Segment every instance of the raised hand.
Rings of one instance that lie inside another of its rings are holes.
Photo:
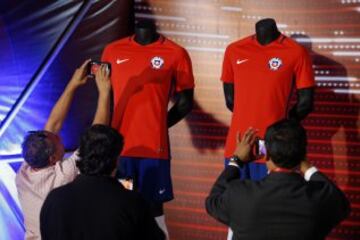
[[[255,142],[257,138],[256,134],[259,131],[252,128],[248,128],[245,132],[243,136],[241,137],[239,132],[237,132],[236,141],[236,148],[233,154],[241,159],[241,161],[247,162],[253,160],[251,156]]]
[[[95,79],[96,83],[99,93],[106,93],[110,92],[111,88],[110,73],[109,69],[108,68],[106,65],[101,65],[97,71],[95,75]]]
[[[68,85],[71,87],[76,88],[80,86],[85,84],[87,82],[88,78],[87,73],[87,69],[88,65],[91,60],[92,59],[89,59],[85,61],[80,67],[76,69]]]

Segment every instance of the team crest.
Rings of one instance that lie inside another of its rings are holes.
[[[282,60],[279,58],[274,58],[270,59],[268,63],[270,70],[276,71],[277,70],[281,67],[282,63]]]
[[[152,68],[156,69],[160,69],[163,65],[164,64],[164,60],[160,57],[156,56],[157,57],[153,57],[151,60]]]

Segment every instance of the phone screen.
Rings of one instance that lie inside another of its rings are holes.
[[[100,67],[101,66],[97,64],[93,64],[91,65],[91,69],[90,73],[94,75],[95,75],[98,70]]]
[[[91,61],[89,64],[88,76],[89,75],[95,76],[96,73],[99,69],[101,65],[106,65],[107,68],[106,69],[109,73],[110,71],[110,67],[111,67],[110,63],[104,62],[95,61]]]
[[[257,155],[262,156],[262,155],[266,155],[266,152],[265,141],[261,139],[258,139],[256,146],[257,146],[257,150],[256,151]]]

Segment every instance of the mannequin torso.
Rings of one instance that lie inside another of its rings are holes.
[[[297,101],[293,108],[289,112],[288,118],[293,119],[299,121],[303,119],[313,110],[314,92],[314,88],[306,88],[304,89],[299,89],[297,92]],[[258,43],[264,46],[269,44],[278,39],[281,34],[277,27],[276,23],[274,19],[266,18],[268,19],[263,19],[257,22],[255,26],[256,35],[256,39]],[[234,84],[230,83],[224,83],[223,86],[226,103],[227,108],[231,111],[233,111],[234,101]]]
[[[193,88],[190,88],[193,77],[190,59],[180,52],[181,47],[175,45],[157,32],[153,21],[145,20],[136,23],[133,37],[121,39],[109,45],[104,51],[103,57],[104,61],[111,61],[114,66],[112,74],[114,80],[113,89],[117,90],[115,108],[116,116],[113,121],[120,132],[126,128],[123,132],[129,147],[125,145],[123,152],[129,150],[122,159],[123,164],[141,164],[141,168],[136,165],[139,170],[135,172],[123,170],[124,177],[130,177],[134,179],[134,188],[141,185],[140,181],[144,181],[140,174],[144,174],[146,169],[154,166],[154,176],[169,176],[167,179],[161,179],[163,185],[167,190],[164,194],[153,191],[142,192],[151,203],[152,214],[156,217],[163,215],[163,206],[162,201],[168,201],[172,196],[171,184],[169,170],[166,157],[168,157],[167,127],[174,125],[183,118],[191,111],[193,103]],[[171,84],[178,86],[174,104],[167,112],[168,96],[168,88],[171,89]],[[184,64],[181,74],[175,74],[178,70],[178,61]],[[146,183],[155,186],[150,189],[155,189],[158,179],[154,177],[153,182]],[[149,140],[145,138],[153,135],[156,139]],[[137,161],[139,158],[146,158],[146,161]],[[144,126],[144,131],[140,133],[139,130]],[[155,96],[155,100],[148,98]],[[170,70],[173,74],[167,74]],[[145,135],[142,138],[139,134]],[[150,128],[146,126],[155,126]],[[151,103],[145,102],[149,100]],[[157,200],[153,200],[156,196]]]
[[[188,89],[177,93],[177,100],[169,111],[168,114],[168,128],[174,125],[187,115],[191,111],[193,104],[193,89]],[[144,46],[155,42],[159,39],[160,35],[156,30],[155,22],[150,21],[140,21],[135,27],[134,36],[135,34],[134,40],[139,44]]]

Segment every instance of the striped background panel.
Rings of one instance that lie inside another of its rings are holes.
[[[272,17],[276,19],[279,29],[285,34],[294,38],[309,49],[313,59],[317,86],[315,110],[304,122],[308,131],[309,139],[308,157],[313,162],[345,191],[352,204],[352,212],[350,217],[334,230],[328,239],[360,239],[360,143],[359,139],[360,59],[360,0],[292,1],[272,0],[181,0],[135,0],[135,19],[155,19],[160,32],[187,49],[191,56],[196,80],[195,107],[191,114],[184,120],[171,129],[170,133],[172,149],[172,173],[176,199],[166,205],[167,222],[170,230],[171,239],[225,239],[227,229],[207,215],[204,208],[204,199],[215,179],[223,168],[223,147],[231,115],[225,106],[221,82],[219,81],[224,50],[229,43],[253,33],[255,22],[265,17]]]

